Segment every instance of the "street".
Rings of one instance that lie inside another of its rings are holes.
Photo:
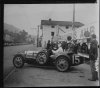
[[[28,50],[37,50],[36,46],[30,45],[22,45],[20,46],[16,46],[4,47],[4,67],[3,65],[4,69],[4,87],[30,87],[47,86],[98,86],[98,81],[89,81],[88,78],[91,78],[91,73],[90,66],[86,64],[82,64],[78,66],[71,67],[69,72],[58,72],[54,67],[48,66],[50,67],[45,66],[41,67],[38,66],[25,64],[23,68],[19,69],[14,68],[12,61],[13,59],[13,55],[19,51]],[[38,49],[40,49],[39,47]]]
[[[18,52],[20,52],[26,50],[36,50],[37,49],[35,45],[33,47],[32,43],[31,45],[26,45],[12,46],[4,47],[4,55],[3,62],[3,66],[4,70],[3,68],[4,72],[4,79],[6,75],[13,69],[13,65],[12,61],[13,59],[13,55],[17,53]]]

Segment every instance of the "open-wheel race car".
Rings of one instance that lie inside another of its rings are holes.
[[[29,64],[34,62],[35,61],[38,65],[42,66],[43,65],[47,65],[51,63],[52,64],[56,67],[57,70],[63,72],[68,71],[68,69],[72,66],[74,66],[84,63],[84,58],[87,58],[88,60],[89,56],[88,55],[84,55],[80,53],[76,54],[72,53],[73,52],[69,52],[65,51],[67,52],[62,52],[50,55],[49,54],[47,49],[44,49],[40,51],[25,51],[22,53],[18,53],[14,55],[13,60],[13,64],[16,68],[20,68],[24,66],[24,63],[28,63]]]

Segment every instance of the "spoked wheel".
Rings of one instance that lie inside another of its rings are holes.
[[[23,57],[19,55],[18,55],[14,57],[13,60],[13,64],[16,68],[20,68],[24,66],[24,64]]]
[[[61,56],[62,57],[58,57],[58,59],[56,61],[56,67],[58,71],[64,72],[68,70],[70,66],[70,64],[67,57]]]
[[[39,65],[43,65],[47,63],[47,56],[45,52],[39,52],[37,56],[36,60]]]

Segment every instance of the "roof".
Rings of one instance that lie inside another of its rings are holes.
[[[65,26],[72,26],[72,22],[70,21],[58,21],[46,20],[41,20],[41,25],[52,25],[56,26],[54,25]],[[79,22],[75,22],[74,26],[75,24],[75,27],[79,27],[84,26],[84,24]]]

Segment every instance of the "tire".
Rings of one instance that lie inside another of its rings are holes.
[[[16,55],[13,59],[13,63],[14,67],[18,68],[22,68],[24,65],[24,58],[20,55]]]
[[[46,52],[40,52],[37,54],[36,61],[39,65],[45,65],[48,61],[48,57]]]
[[[67,57],[63,56],[61,56],[57,58],[55,65],[56,65],[56,69],[61,72],[65,72],[69,70],[70,66],[70,63]]]

